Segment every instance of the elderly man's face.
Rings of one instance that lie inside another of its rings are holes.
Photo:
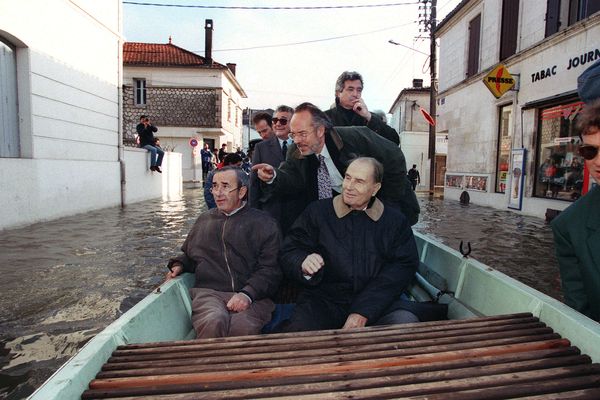
[[[320,153],[325,143],[325,128],[323,127],[314,128],[312,124],[312,115],[307,111],[302,111],[294,114],[291,121],[291,135],[297,147],[304,156],[316,153]]]
[[[347,168],[342,187],[342,194],[344,203],[354,210],[363,210],[368,204],[372,196],[374,196],[380,188],[381,184],[374,181],[374,170],[372,165],[367,161],[358,160],[351,163]]]
[[[274,135],[273,130],[271,126],[269,126],[266,120],[260,120],[255,124],[255,128],[263,140],[269,139]]]
[[[591,160],[585,160],[585,163],[589,170],[591,175],[596,182],[600,184],[600,152],[598,152],[595,157]],[[593,146],[600,147],[600,129],[597,127],[590,127],[587,134],[582,136],[584,144]]]
[[[222,212],[226,213],[230,213],[240,207],[247,190],[247,187],[238,187],[237,177],[235,171],[230,170],[226,171],[215,173],[211,190],[218,209]]]
[[[290,124],[292,115],[288,112],[276,112],[273,118],[273,129],[275,134],[279,139],[283,140],[287,140],[290,132]]]
[[[340,105],[344,108],[348,109],[352,109],[357,100],[361,98],[363,88],[360,80],[348,80],[344,82],[344,87],[342,91],[336,93],[339,99]]]

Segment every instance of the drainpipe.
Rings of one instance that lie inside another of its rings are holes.
[[[126,205],[126,174],[124,157],[123,134],[123,57],[122,59],[123,51],[123,37],[119,33],[118,60],[118,84],[117,88],[118,94],[118,158],[120,169],[120,194],[121,206],[123,209]],[[121,34],[122,27],[122,9],[120,4],[118,12],[119,32]]]

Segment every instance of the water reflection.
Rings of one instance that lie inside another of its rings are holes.
[[[200,190],[186,190],[181,200],[169,201],[154,200],[132,205],[123,210],[116,208],[97,211],[0,233],[0,261],[3,277],[0,285],[3,295],[0,300],[0,398],[25,398],[88,340],[144,297],[164,279],[166,259],[177,252],[192,224],[205,207]],[[415,229],[430,234],[456,249],[460,240],[470,241],[473,247],[472,256],[554,297],[560,298],[557,267],[553,257],[551,232],[543,221],[508,212],[475,206],[462,207],[456,202],[420,199],[423,212],[422,219]]]

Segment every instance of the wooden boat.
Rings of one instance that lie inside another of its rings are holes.
[[[196,340],[190,321],[191,307],[188,291],[194,280],[190,274],[165,283],[91,340],[32,395],[31,399],[123,398],[240,398],[405,398],[451,399],[464,398],[600,398],[600,341],[600,325],[563,304],[475,260],[463,257],[460,253],[421,234],[415,233],[423,266],[412,292],[416,299],[438,297],[449,306],[449,321],[443,321],[358,329]]]

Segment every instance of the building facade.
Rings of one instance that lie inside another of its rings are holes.
[[[583,106],[577,95],[577,77],[600,56],[600,2],[588,0],[547,0],[543,1],[507,0],[464,0],[438,25],[436,36],[439,40],[438,132],[447,132],[449,137],[445,192],[446,197],[456,199],[466,190],[472,202],[502,209],[507,208],[543,218],[548,209],[562,210],[588,190],[588,176],[576,151],[580,141],[575,122]],[[497,96],[491,91],[514,82],[513,88]],[[490,91],[484,81],[492,87]]]
[[[232,152],[243,146],[242,101],[246,94],[235,77],[235,64],[222,65],[212,60],[210,53],[203,57],[176,46],[170,41],[166,44],[158,44],[126,42],[123,49],[124,65],[123,92],[123,128],[126,139],[130,142],[135,143],[136,128],[140,115],[147,115],[159,130],[156,134],[159,138],[162,147],[182,154],[182,173],[184,182],[200,181],[202,175],[199,151],[206,142],[212,148],[221,148],[222,144],[226,144],[228,152]],[[207,20],[207,40],[211,38],[212,21]],[[194,148],[190,145],[190,139],[196,139],[199,145]]]
[[[430,88],[422,86],[423,81],[419,79],[413,79],[413,87],[402,90],[388,111],[392,115],[390,124],[399,134],[401,147],[406,159],[406,164],[409,169],[415,164],[419,172],[421,181],[416,190],[429,190],[430,171],[429,144],[429,125],[420,110],[429,112]],[[446,168],[446,157],[448,137],[444,132],[437,132],[436,137],[435,166],[436,170],[434,186],[439,186],[442,190],[444,183],[444,176]]]
[[[96,209],[120,204],[119,123],[119,88],[121,76],[121,2],[117,0],[99,2],[88,0],[58,0],[50,1],[33,0],[29,1],[0,1],[0,195],[0,230]]]

